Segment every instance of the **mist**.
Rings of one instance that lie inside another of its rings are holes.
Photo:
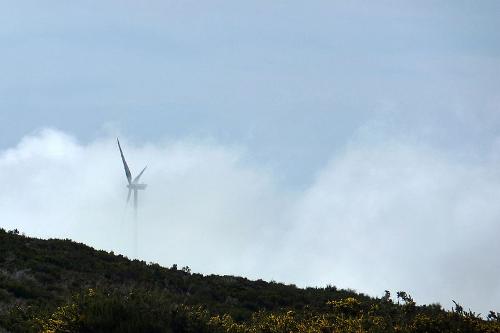
[[[497,170],[498,157],[493,151],[480,158],[466,158],[441,151],[409,140],[379,141],[361,137],[352,140],[311,177],[315,179],[304,189],[292,189],[279,184],[280,171],[255,162],[244,146],[224,145],[209,139],[165,140],[138,145],[121,135],[124,152],[134,176],[146,163],[148,167],[141,180],[150,186],[139,195],[138,259],[170,267],[174,263],[204,274],[232,274],[296,284],[300,286],[323,286],[330,284],[380,297],[385,289],[410,292],[419,304],[438,302],[450,309],[452,298],[482,313],[499,308],[500,286],[499,241],[500,221],[500,174]],[[133,257],[133,212],[131,206],[126,206],[126,180],[114,136],[106,135],[82,144],[73,135],[54,129],[44,129],[24,136],[15,146],[0,152],[0,182],[4,185],[0,195],[0,219],[4,229],[18,229],[30,236],[45,238],[67,238],[99,248]]]

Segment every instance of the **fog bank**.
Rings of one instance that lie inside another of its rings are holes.
[[[139,197],[139,258],[166,266],[174,264],[187,265],[197,272],[241,275],[253,278],[273,279],[303,286],[331,284],[381,296],[385,289],[410,291],[418,303],[440,302],[449,309],[452,299],[483,313],[491,309],[500,310],[500,263],[498,259],[500,226],[500,174],[497,170],[498,158],[494,151],[479,159],[448,154],[411,141],[370,141],[368,137],[353,140],[316,173],[314,180],[303,190],[285,188],[277,182],[281,171],[253,162],[244,147],[223,145],[213,141],[196,139],[154,142],[139,146],[121,137],[124,152],[134,175],[147,164],[148,168],[141,179],[150,185]],[[70,134],[52,129],[45,129],[26,136],[15,146],[0,152],[0,182],[4,185],[0,195],[0,226],[6,229],[16,228],[30,236],[68,238],[133,257],[132,208],[125,206],[126,182],[114,136],[102,137],[84,145]]]

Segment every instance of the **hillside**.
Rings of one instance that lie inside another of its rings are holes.
[[[402,291],[397,293],[397,301],[393,301],[388,293],[383,298],[373,298],[347,290],[341,290],[334,287],[301,289],[295,286],[259,280],[253,281],[241,277],[193,274],[187,266],[179,270],[176,266],[167,268],[93,249],[81,243],[56,239],[44,240],[27,237],[0,229],[0,332],[134,332],[500,332],[500,315],[492,311],[486,321],[457,304],[453,311],[445,311],[439,305],[417,306],[411,297]]]

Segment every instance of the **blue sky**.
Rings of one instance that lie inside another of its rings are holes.
[[[476,149],[487,144],[497,136],[500,123],[498,108],[500,37],[498,33],[500,6],[497,1],[377,2],[254,2],[213,1],[204,3],[165,1],[88,1],[80,3],[17,1],[1,3],[0,121],[5,125],[0,135],[0,147],[12,146],[25,134],[48,126],[71,132],[85,143],[110,128],[118,129],[140,143],[167,138],[204,137],[224,143],[246,145],[255,159],[284,171],[286,183],[302,184],[340,148],[352,139],[362,127],[375,121],[384,123],[384,136],[409,135],[434,145]]]
[[[142,198],[141,258],[168,266],[174,263],[191,266],[195,272],[238,274],[305,285],[324,285],[329,283],[378,295],[388,288],[410,291],[419,302],[441,302],[447,307],[454,298],[479,311],[499,310],[500,268],[497,258],[500,211],[497,200],[500,192],[500,1],[273,1],[204,1],[150,1],[0,1],[0,182],[11,191],[0,192],[0,220],[4,228],[17,228],[33,236],[70,238],[130,256],[128,212],[122,208],[127,189],[114,138],[120,135],[133,172],[148,164],[143,180],[150,185]],[[124,237],[109,238],[118,229]]]

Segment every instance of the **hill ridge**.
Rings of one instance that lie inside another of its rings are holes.
[[[301,328],[309,327],[307,332],[348,332],[356,326],[359,332],[417,332],[421,329],[439,328],[441,332],[457,332],[461,329],[471,332],[500,332],[500,315],[492,311],[486,321],[471,311],[467,312],[458,303],[452,311],[445,311],[437,304],[419,306],[404,292],[397,292],[398,304],[391,299],[388,291],[384,297],[375,298],[350,290],[338,289],[334,286],[301,288],[272,281],[253,280],[231,275],[204,275],[191,272],[188,266],[178,270],[176,264],[169,268],[101,250],[66,239],[41,239],[19,235],[18,230],[8,231],[0,229],[0,325],[6,332],[69,332],[78,331],[125,332],[302,332]]]

